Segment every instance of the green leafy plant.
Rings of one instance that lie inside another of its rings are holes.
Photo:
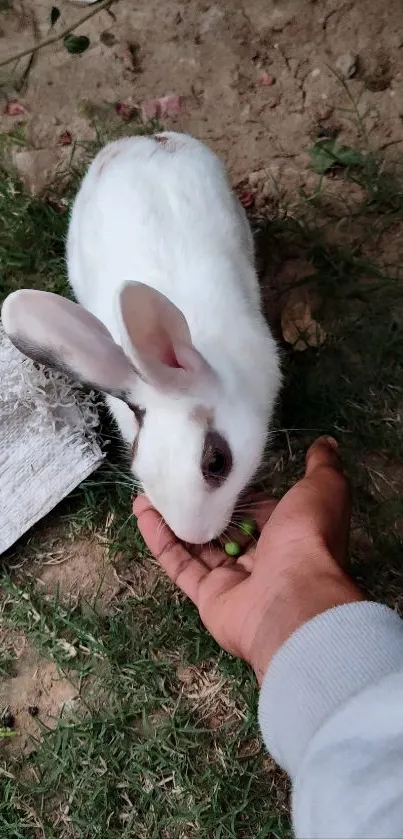
[[[17,734],[17,732],[10,729],[1,725],[0,726],[0,740],[15,737]]]
[[[340,167],[344,168],[354,166],[359,166],[363,161],[363,156],[361,152],[348,146],[339,145],[337,139],[333,138],[327,138],[322,140],[318,140],[309,150],[310,157],[313,170],[319,174],[323,174],[334,168]]]
[[[69,34],[64,38],[63,42],[66,49],[70,54],[80,54],[86,51],[90,44],[90,39],[86,36],[77,36],[73,34]]]

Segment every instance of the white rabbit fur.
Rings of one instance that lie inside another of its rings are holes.
[[[96,156],[84,178],[73,207],[67,242],[68,278],[79,303],[102,323],[125,354],[124,359],[100,325],[94,344],[94,321],[83,309],[72,332],[63,313],[67,301],[59,297],[49,308],[37,299],[20,297],[27,292],[15,292],[3,307],[3,320],[12,340],[27,353],[94,384],[109,394],[106,399],[125,441],[134,448],[132,468],[152,502],[181,540],[200,544],[221,535],[229,523],[238,498],[259,467],[280,383],[278,350],[261,311],[260,294],[255,270],[252,234],[243,209],[229,186],[223,165],[212,151],[190,136],[167,132],[155,136],[128,138],[109,144]],[[232,465],[223,462],[222,439],[228,444]],[[202,454],[218,442],[218,452]],[[213,475],[218,463],[225,475]],[[59,340],[58,331],[68,336]],[[116,349],[116,359],[108,363]]]

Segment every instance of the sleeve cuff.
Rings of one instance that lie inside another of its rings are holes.
[[[333,608],[313,619],[297,630],[279,650],[270,664],[262,685],[259,703],[259,721],[264,741],[273,758],[294,778],[300,763],[314,735],[329,717],[350,698],[388,674],[403,669],[403,623],[396,613],[385,606],[369,602],[356,602]]]

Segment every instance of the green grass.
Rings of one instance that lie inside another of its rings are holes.
[[[280,454],[283,465],[280,486],[295,475],[304,449],[318,433],[331,433],[339,439],[355,492],[355,518],[353,532],[353,565],[356,574],[370,592],[394,605],[400,605],[403,569],[401,550],[403,503],[402,496],[403,434],[401,429],[403,400],[403,248],[399,249],[403,218],[403,183],[401,163],[389,168],[377,154],[362,155],[360,165],[338,171],[339,179],[321,183],[320,192],[312,196],[302,195],[295,215],[284,215],[264,224],[260,233],[270,244],[268,255],[263,254],[262,269],[275,291],[279,268],[284,260],[297,257],[311,262],[315,276],[302,282],[313,287],[319,304],[315,316],[326,329],[328,339],[319,350],[309,349],[304,353],[288,352],[284,359],[285,382],[278,424],[287,431],[287,450],[284,445],[284,433],[280,432],[274,444],[274,458]],[[369,556],[361,557],[361,545],[354,542],[356,530],[361,535],[362,527],[371,543]],[[343,201],[331,197],[343,179]],[[359,185],[359,199],[355,191],[349,199],[348,184]],[[285,292],[277,287],[280,301]],[[385,567],[379,576],[379,564]]]
[[[212,705],[219,716],[219,728],[214,728],[213,712],[183,695],[178,668],[189,662],[211,664],[221,657],[213,641],[202,632],[196,613],[161,582],[146,600],[130,599],[118,604],[114,613],[101,619],[92,608],[83,611],[80,605],[70,610],[56,600],[45,600],[32,590],[28,600],[21,600],[18,588],[9,580],[3,581],[8,602],[6,617],[22,629],[43,654],[53,657],[65,673],[68,666],[60,651],[60,637],[75,645],[78,653],[68,677],[81,680],[82,698],[74,718],[64,714],[55,732],[47,734],[27,765],[35,770],[36,782],[22,780],[14,792],[14,806],[23,798],[33,813],[39,812],[45,836],[65,836],[66,825],[56,823],[69,798],[71,826],[75,837],[107,837],[257,836],[263,824],[270,826],[270,836],[286,835],[277,815],[271,814],[263,793],[265,776],[261,771],[261,754],[238,760],[242,746],[255,736],[256,694],[252,676],[239,662],[223,661],[221,676],[230,711],[220,699]],[[81,643],[87,652],[80,652]]]
[[[42,656],[54,660],[62,673],[76,685],[80,700],[63,714],[54,731],[42,730],[34,751],[25,761],[13,752],[5,756],[0,781],[0,835],[6,839],[65,839],[155,837],[163,839],[289,837],[285,778],[275,772],[260,743],[256,722],[257,689],[245,665],[220,652],[201,626],[194,608],[158,575],[151,585],[137,586],[138,573],[148,573],[150,564],[130,513],[131,482],[126,478],[114,432],[106,466],[82,485],[52,516],[71,534],[106,533],[119,572],[128,585],[125,595],[116,597],[107,615],[98,608],[97,593],[90,602],[47,594],[37,582],[35,556],[44,549],[42,528],[38,528],[10,556],[10,567],[26,558],[17,571],[3,569],[3,623],[24,634]],[[264,478],[265,485],[278,494],[301,474],[305,448],[318,433],[333,433],[339,440],[355,491],[351,568],[354,574],[370,592],[403,610],[402,514],[403,446],[401,423],[403,400],[402,261],[398,246],[403,217],[403,181],[399,164],[389,168],[376,154],[355,151],[350,156],[331,148],[337,160],[318,176],[318,188],[313,195],[301,194],[292,207],[279,206],[274,214],[253,218],[265,293],[270,284],[270,301],[281,304],[288,292],[281,279],[281,267],[286,259],[307,259],[313,266],[318,319],[328,334],[323,347],[298,353],[283,346],[285,385]],[[27,195],[13,178],[0,178],[0,207],[4,230],[0,243],[0,298],[16,287],[30,285],[65,292],[64,242],[68,211]],[[205,687],[209,679],[222,684],[214,700],[207,700]],[[15,664],[6,654],[0,663],[3,679]]]

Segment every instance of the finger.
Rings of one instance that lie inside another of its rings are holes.
[[[337,443],[333,438],[324,437],[317,439],[307,452],[305,478],[311,486],[315,488],[317,495],[322,497],[323,505],[337,512],[350,505],[350,489],[349,484],[343,473],[342,464],[339,456]]]
[[[251,574],[253,570],[255,558],[255,550],[254,550],[242,555],[238,559],[236,564],[238,568],[240,566],[243,570],[249,574]]]
[[[313,443],[307,453],[305,478],[294,487],[293,494],[294,515],[298,509],[308,522],[308,517],[315,521],[325,537],[332,552],[339,562],[343,561],[347,552],[351,506],[351,496],[349,483],[343,473],[337,443],[333,438],[321,437]]]
[[[228,562],[233,562],[222,549],[213,543],[197,546],[190,546],[187,552],[191,557],[200,558],[203,563],[208,569],[212,570]],[[133,510],[136,516],[143,519],[143,514],[153,509],[150,500],[144,495],[137,497],[134,501],[133,506]],[[143,536],[149,548],[148,538],[143,533]],[[159,522],[158,526],[161,530],[161,517],[159,517]]]
[[[238,521],[250,517],[255,521],[259,529],[264,525],[272,513],[274,508],[278,502],[275,499],[269,498],[267,492],[255,492],[243,499],[242,505],[237,505],[235,508],[236,517]]]
[[[202,545],[199,555],[204,564],[211,570],[225,565],[234,563],[234,559],[232,559],[227,555],[223,549],[213,544]]]
[[[137,496],[133,499],[133,512],[137,517],[146,509],[152,506],[149,500],[146,495],[142,494]]]
[[[312,553],[320,549],[324,541],[333,557],[342,564],[347,554],[351,508],[351,499],[348,481],[343,474],[336,442],[327,438],[319,438],[310,448],[307,454],[305,476],[288,491],[276,508],[267,527],[262,530],[261,540],[267,554],[280,555],[285,549],[291,558],[293,546],[297,546],[294,560],[298,562],[298,554],[303,544],[310,543]]]
[[[315,470],[323,467],[332,469],[338,472],[342,473],[342,466],[338,451],[338,443],[333,437],[324,436],[319,438],[312,444],[308,450],[306,458],[306,474],[308,478]]]
[[[265,498],[253,504],[250,508],[250,515],[256,523],[259,530],[261,530],[272,514],[278,503],[278,500],[270,498],[265,497]]]
[[[193,557],[177,539],[147,499],[143,497],[135,507],[139,529],[150,551],[171,580],[198,606],[199,584],[208,576],[209,570],[202,561]]]

